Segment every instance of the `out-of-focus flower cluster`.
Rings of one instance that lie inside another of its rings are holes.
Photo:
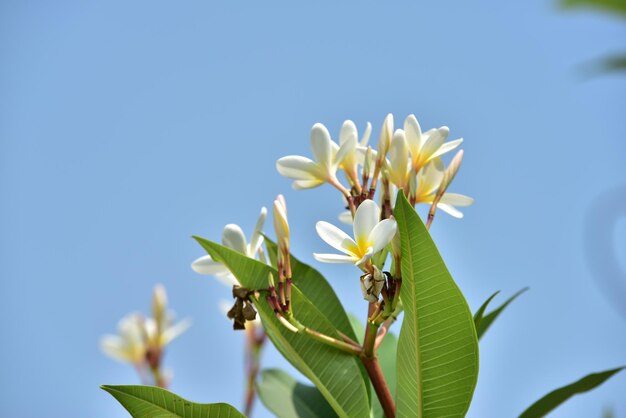
[[[154,290],[152,309],[153,317],[147,317],[139,313],[130,313],[119,321],[117,335],[106,335],[102,337],[100,344],[102,351],[109,356],[119,361],[131,364],[136,367],[143,380],[159,386],[167,386],[168,379],[161,369],[161,365],[165,347],[173,340],[183,333],[190,325],[190,320],[186,319],[175,324],[175,314],[167,308],[167,296],[163,286],[157,285]]]

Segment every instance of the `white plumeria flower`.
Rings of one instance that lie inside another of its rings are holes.
[[[440,158],[436,158],[427,164],[417,175],[417,187],[415,195],[415,203],[423,203],[432,204],[435,198],[437,190],[443,180],[444,174],[443,164]],[[450,215],[457,218],[463,218],[463,213],[456,209],[456,206],[466,207],[474,203],[474,199],[470,197],[460,194],[445,192],[437,205],[437,207]]]
[[[313,253],[316,260],[329,263],[353,263],[359,266],[366,262],[376,253],[382,250],[391,240],[396,232],[397,226],[395,220],[391,219],[380,220],[380,209],[374,200],[366,200],[361,203],[356,211],[353,225],[354,239],[337,227],[327,222],[319,221],[316,225],[316,229],[321,238],[328,244],[345,254],[321,254]]]
[[[423,133],[419,124],[414,115],[410,115],[405,119],[404,128],[408,145],[410,149],[413,169],[416,173],[430,161],[458,147],[463,141],[463,139],[459,139],[445,143],[449,133],[449,129],[444,126],[436,129],[432,129]]]
[[[248,243],[242,230],[237,224],[229,224],[224,227],[222,238],[222,244],[227,247],[239,252],[250,258],[256,259],[256,255],[260,248],[263,242],[262,230],[267,214],[267,209],[263,206],[249,242]],[[239,284],[235,277],[225,265],[212,259],[209,254],[195,260],[191,266],[194,271],[200,274],[209,275],[213,275],[229,287]]]
[[[312,151],[316,161],[310,159],[302,156],[295,156],[291,155],[280,158],[276,163],[276,168],[280,174],[294,180],[293,185],[294,189],[304,189],[317,187],[326,182],[328,182],[338,187],[340,185],[336,177],[337,170],[348,154],[355,153],[357,138],[353,136],[347,137],[344,143],[340,146],[333,142],[327,129],[322,123],[317,123],[312,127],[310,140]]]

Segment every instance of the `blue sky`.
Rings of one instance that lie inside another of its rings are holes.
[[[532,289],[505,313],[481,343],[481,376],[469,417],[512,417],[546,392],[590,372],[626,364],[626,312],[618,303],[626,298],[626,124],[626,77],[613,75],[587,79],[579,71],[581,64],[621,49],[626,33],[624,22],[601,14],[562,11],[549,1],[507,2],[351,2],[298,5],[291,3],[64,1],[4,1],[0,7],[0,269],[2,344],[0,351],[1,416],[125,417],[125,411],[98,385],[139,382],[131,369],[104,357],[97,346],[100,335],[114,332],[118,319],[130,311],[148,311],[152,286],[163,282],[180,317],[191,317],[195,325],[169,348],[165,364],[175,372],[172,390],[197,402],[225,401],[240,406],[243,382],[242,335],[233,333],[216,304],[230,292],[214,280],[192,273],[189,263],[203,252],[189,237],[195,233],[218,241],[224,224],[236,222],[250,232],[261,205],[269,206],[278,192],[286,194],[294,235],[293,252],[325,273],[351,312],[365,310],[351,269],[317,264],[310,253],[328,249],[313,231],[316,220],[334,221],[342,203],[330,187],[297,193],[275,172],[274,160],[288,154],[309,155],[308,132],[314,122],[323,122],[335,136],[343,120],[352,118],[360,128],[371,120],[377,133],[385,115],[392,111],[398,121],[413,112],[424,127],[449,125],[452,137],[464,137],[465,161],[452,189],[477,199],[461,222],[441,214],[431,231],[450,269],[474,310],[496,289],[506,296],[527,285]],[[553,417],[598,417],[606,406],[613,406],[618,416],[626,416],[625,374],[593,393],[573,400]],[[289,368],[272,348],[263,357],[264,365]],[[269,416],[260,406],[256,417]]]

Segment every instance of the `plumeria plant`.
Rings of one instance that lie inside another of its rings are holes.
[[[491,311],[486,310],[498,291],[473,313],[447,269],[429,231],[439,210],[459,219],[464,215],[458,208],[472,205],[473,198],[448,191],[463,161],[462,139],[448,141],[449,130],[446,126],[423,131],[414,114],[405,118],[402,128],[395,128],[392,114],[384,118],[376,150],[368,144],[373,127],[368,123],[361,138],[353,121],[344,121],[336,143],[325,126],[317,122],[311,129],[310,139],[313,158],[289,155],[276,161],[277,172],[293,180],[294,190],[309,189],[327,184],[338,190],[346,210],[339,214],[339,221],[352,225],[352,236],[331,222],[319,221],[315,226],[320,238],[336,251],[312,254],[321,263],[344,263],[354,265],[354,287],[361,292],[368,314],[362,319],[348,314],[328,281],[316,269],[299,261],[291,252],[292,235],[285,198],[280,194],[273,202],[274,239],[263,233],[267,210],[263,207],[249,242],[239,226],[231,224],[225,226],[221,243],[194,236],[206,253],[191,264],[195,272],[212,276],[232,287],[233,301],[224,310],[236,330],[245,330],[247,373],[244,415],[228,404],[195,404],[168,392],[159,366],[164,346],[185,327],[165,321],[165,297],[162,288],[155,290],[154,321],[136,315],[122,320],[119,337],[105,337],[102,346],[106,353],[153,373],[152,386],[103,386],[135,417],[249,417],[256,394],[277,417],[464,417],[470,406],[479,372],[479,340],[497,317],[525,288]],[[617,368],[590,375],[552,392],[529,407],[520,417],[542,417],[571,396],[594,388],[622,369]],[[311,384],[301,383],[279,369],[259,370],[261,348],[268,339],[298,371],[308,378]],[[416,211],[416,205],[425,205],[424,221]],[[443,160],[456,151],[446,166]]]

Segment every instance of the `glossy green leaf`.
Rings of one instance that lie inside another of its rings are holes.
[[[178,417],[185,418],[246,418],[239,411],[230,405],[224,403],[206,404],[193,403],[159,387],[131,385],[111,386],[105,385],[100,387],[109,393],[119,401],[133,418],[174,418]]]
[[[321,273],[310,266],[300,261],[292,255],[290,259],[292,270],[293,282],[308,299],[312,303],[334,324],[336,328],[352,339],[356,339],[347,314],[333,289]],[[267,248],[269,254],[276,254],[276,244],[271,240],[266,237],[265,240]]]
[[[601,10],[605,11],[626,17],[626,0],[562,0],[561,5],[566,8],[592,8]]]
[[[271,267],[221,245],[198,237],[194,237],[214,259],[226,265],[244,287],[261,290],[261,296],[255,305],[271,340],[284,357],[303,374],[312,381],[340,417],[360,417],[369,415],[369,405],[368,388],[362,374],[359,360],[355,357],[316,341],[305,335],[289,331],[277,320],[273,310],[266,300],[262,289],[266,289],[268,273],[272,272],[278,278],[276,271]],[[294,285],[292,289],[292,309],[295,317],[305,326],[335,338],[340,339],[334,324]]]
[[[527,287],[520,290],[513,295],[497,308],[490,312],[489,314],[482,316],[476,329],[479,340],[489,328],[498,316],[502,313],[505,308],[519,296],[525,292],[530,289]],[[494,295],[488,299],[487,304],[495,295]]]
[[[401,270],[402,278],[401,298],[404,306],[404,318],[400,332],[397,353],[397,399],[396,404],[398,417],[462,417],[468,410],[478,378],[478,343],[472,315],[466,300],[449,273],[434,243],[420,218],[401,192],[399,191],[394,212],[401,238],[402,256]]]
[[[274,369],[266,369],[261,372],[260,378],[257,382],[257,388],[260,399],[267,408],[279,418],[331,418],[337,416],[331,407],[316,387],[297,382],[294,378],[282,370]]]
[[[624,369],[624,366],[606,371],[590,374],[573,383],[555,390],[551,392],[533,404],[520,415],[519,418],[536,418],[543,417],[564,402],[573,396],[579,394],[592,390],[603,383],[618,372]]]

